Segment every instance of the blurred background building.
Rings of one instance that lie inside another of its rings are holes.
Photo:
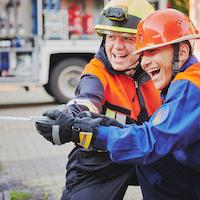
[[[98,49],[101,41],[99,37],[95,34],[94,27],[97,22],[100,13],[105,4],[109,0],[19,0],[0,0],[0,86],[7,85],[24,87],[27,90],[33,86],[41,86],[45,88],[46,92],[54,98],[56,102],[63,103],[74,97],[74,91],[77,85],[81,73],[85,65],[93,56]],[[189,15],[196,26],[200,28],[200,17],[199,13],[200,7],[200,0],[149,0],[156,9],[175,8]],[[196,48],[196,55],[199,55],[200,49]]]

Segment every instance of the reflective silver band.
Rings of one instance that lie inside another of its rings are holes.
[[[87,99],[74,99],[70,100],[67,104],[68,107],[68,105],[77,104],[86,106],[89,110],[90,111],[95,113],[99,113],[99,111],[97,107],[90,101]]]
[[[53,125],[52,128],[52,132],[53,142],[58,145],[61,145],[61,143],[59,135],[59,125]]]
[[[126,124],[126,120],[127,116],[123,114],[119,113],[117,113],[116,116],[116,120],[121,123]]]

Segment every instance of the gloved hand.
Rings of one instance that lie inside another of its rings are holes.
[[[57,110],[62,111],[60,112],[64,112],[72,116],[73,117],[74,116],[72,112],[67,105],[68,104],[63,104],[59,106],[58,106]]]
[[[73,142],[82,146],[87,149],[88,148],[93,144],[97,132],[97,128],[99,125],[108,126],[114,126],[123,127],[123,125],[118,122],[114,119],[109,118],[102,115],[100,115],[86,111],[81,113],[78,117],[74,118],[70,114],[56,110],[51,110],[46,112],[42,115],[49,117],[49,121],[41,122],[36,122],[36,127],[39,133],[44,136],[47,140],[53,143],[58,145],[63,144],[67,142],[73,141]]]
[[[64,112],[59,111],[61,110],[50,110],[44,113],[43,114],[43,115],[49,117],[49,121],[41,122],[36,122],[36,128],[39,133],[49,141],[53,143],[54,144],[60,145],[61,144],[72,141],[72,130],[71,130],[75,120],[74,117],[71,116],[71,114]]]
[[[78,117],[82,118],[85,117],[89,117],[94,119],[97,118],[101,118],[102,120],[100,121],[100,125],[105,126],[116,126],[122,128],[123,126],[123,124],[122,124],[115,119],[107,117],[107,116],[100,114],[99,114],[92,112],[86,111],[81,112],[78,116]]]
[[[103,115],[98,114],[87,111],[83,111],[85,112],[81,112],[78,117],[76,117],[74,124],[72,128],[73,134],[73,141],[80,141],[77,143],[87,149],[91,146],[92,146],[95,140],[97,132],[97,128],[99,125],[106,126],[112,126],[123,127],[123,125],[116,120],[114,119],[109,118]],[[79,138],[74,138],[77,137]]]

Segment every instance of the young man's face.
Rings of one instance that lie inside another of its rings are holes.
[[[135,51],[135,36],[126,34],[125,37],[123,34],[117,33],[117,34],[113,32],[113,34],[106,35],[105,46],[106,53],[109,60],[113,68],[114,69],[118,71],[123,71],[128,69],[134,67],[137,61],[139,56],[138,55],[134,56],[132,56],[132,52]]]
[[[144,52],[141,63],[142,67],[150,76],[154,83],[156,89],[162,90],[163,89],[170,83],[172,75],[172,69],[173,51],[173,47],[170,45],[167,46],[150,50]]]

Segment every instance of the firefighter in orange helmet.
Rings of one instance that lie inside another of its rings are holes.
[[[199,157],[200,145],[200,63],[193,54],[193,49],[194,41],[200,38],[200,35],[188,17],[179,11],[172,9],[166,9],[153,12],[139,23],[136,41],[136,45],[137,49],[134,53],[142,55],[141,63],[142,67],[149,75],[153,81],[156,88],[162,91],[163,104],[152,116],[149,120],[141,125],[126,125],[120,128],[112,126],[108,127],[111,124],[119,126],[113,121],[108,121],[100,117],[93,119],[89,117],[79,118],[74,119],[68,116],[67,118],[68,135],[66,139],[81,144],[86,147],[87,141],[87,147],[109,152],[112,161],[121,164],[136,163],[138,177],[142,190],[144,200],[193,200],[200,199],[200,161]],[[69,132],[71,126],[71,135]],[[82,139],[84,134],[84,140]]]
[[[138,60],[139,56],[132,56],[132,53],[135,49],[134,44],[137,24],[143,17],[153,11],[152,6],[145,0],[111,0],[105,7],[102,12],[99,22],[95,27],[96,32],[103,37],[101,47],[95,56],[86,66],[81,77],[80,82],[76,90],[76,97],[70,101],[64,106],[67,113],[71,113],[71,115],[76,116],[82,111],[87,110],[114,118],[123,123],[141,123],[148,119],[161,103],[159,93],[154,87],[149,77],[141,68]],[[107,152],[89,151],[77,145],[70,154],[67,166],[66,187],[63,193],[62,200],[69,199],[79,200],[84,199],[119,200],[123,198],[129,184],[138,184],[135,169],[132,165],[121,165],[112,163]],[[58,126],[52,126],[51,121],[49,124],[37,123],[36,126],[39,132],[48,140],[55,144],[62,144],[66,142],[65,138],[66,132],[62,133]],[[55,122],[59,125],[64,119],[63,112],[55,111],[49,111],[44,114],[59,121]],[[137,89],[135,83],[138,85]]]

